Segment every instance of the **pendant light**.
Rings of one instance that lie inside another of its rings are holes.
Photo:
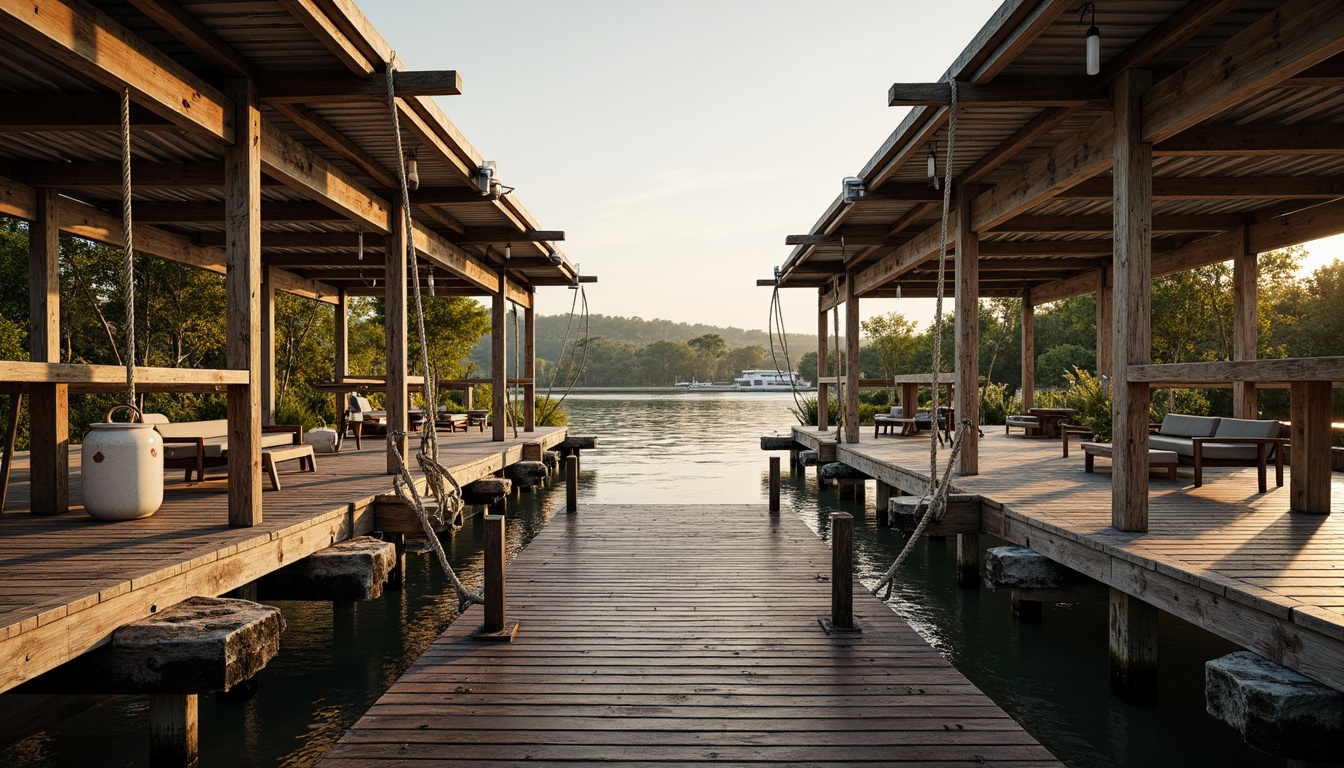
[[[931,142],[929,152],[926,160],[927,174],[931,181],[931,184],[935,190],[940,189],[940,181],[937,174],[937,167],[936,142]]]
[[[1086,73],[1090,76],[1096,76],[1100,70],[1100,33],[1095,21],[1095,3],[1089,2],[1080,7],[1079,23],[1081,24],[1084,15],[1090,15],[1090,25],[1086,33]]]
[[[418,160],[416,150],[410,150],[406,157],[406,168],[408,185],[411,190],[417,190],[420,184],[420,179],[418,171]]]

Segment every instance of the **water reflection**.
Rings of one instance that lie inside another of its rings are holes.
[[[891,606],[962,671],[1067,764],[1077,766],[1249,766],[1282,764],[1243,747],[1238,735],[1203,713],[1202,662],[1233,650],[1227,643],[1163,614],[1160,621],[1161,701],[1153,707],[1128,707],[1108,694],[1106,606],[1100,602],[1046,607],[1041,624],[1014,622],[1007,594],[956,587],[954,540],[920,544],[900,572]],[[261,673],[259,694],[243,702],[200,698],[202,764],[301,767],[313,764],[456,616],[456,600],[429,555],[408,555],[406,589],[337,614],[328,603],[280,603],[288,624],[280,655]],[[579,503],[761,504],[766,498],[767,455],[759,450],[760,434],[786,430],[794,422],[789,394],[687,394],[574,396],[565,404],[577,432],[599,435],[600,450],[583,454]],[[0,766],[145,766],[148,758],[145,698],[128,696],[35,735],[0,753]],[[785,460],[783,504],[825,539],[831,511],[854,514],[859,577],[872,582],[888,565],[905,540],[877,524],[871,485],[865,503],[839,499],[834,488],[818,492],[814,475],[789,473]],[[564,500],[559,488],[509,499],[508,544],[515,550],[537,533]],[[480,586],[480,531],[474,520],[447,545],[448,554],[469,586]]]

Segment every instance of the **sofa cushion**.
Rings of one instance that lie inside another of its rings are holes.
[[[1223,418],[1213,436],[1217,437],[1254,438],[1275,438],[1280,436],[1281,426],[1276,420],[1258,420]]]
[[[163,437],[193,437],[210,438],[226,435],[228,431],[228,423],[226,419],[175,423],[163,423],[155,425],[157,430]]]
[[[1158,434],[1179,437],[1209,437],[1214,435],[1220,422],[1220,418],[1177,414],[1167,414],[1164,418]]]
[[[902,416],[903,410],[902,406],[894,406],[890,408],[888,416],[896,418],[901,418]]]
[[[1251,462],[1255,462],[1257,457],[1257,445],[1235,444],[1207,442],[1201,446],[1201,454],[1204,459],[1213,460],[1233,460]]]
[[[1149,436],[1149,448],[1152,449],[1173,451],[1183,457],[1194,457],[1193,442],[1187,437],[1156,434]]]

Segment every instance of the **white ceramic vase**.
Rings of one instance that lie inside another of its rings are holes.
[[[119,423],[111,421],[112,414],[118,409],[129,409],[139,416],[139,411],[130,406],[119,406],[107,414],[105,423],[93,423],[81,446],[82,466],[82,494],[86,512],[95,519],[109,521],[131,520],[150,516],[160,507],[163,499],[164,466],[163,443],[153,424],[137,422]]]

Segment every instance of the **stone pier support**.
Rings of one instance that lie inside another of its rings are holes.
[[[1206,662],[1205,694],[1207,712],[1238,730],[1248,745],[1263,752],[1286,758],[1289,766],[1338,766],[1344,763],[1344,694],[1253,653],[1241,651]]]
[[[1017,546],[1005,546],[988,549],[985,554],[984,583],[992,590],[1011,589],[1013,615],[1022,622],[1040,622],[1043,603],[1074,602],[1102,598],[1102,586],[1073,570],[1029,548]]]
[[[339,604],[376,599],[382,595],[384,585],[396,563],[396,546],[391,542],[365,536],[338,543],[263,577],[259,589],[266,599],[329,601]]]
[[[875,480],[875,503],[879,527],[885,527],[889,526],[889,506],[894,490],[893,486],[881,480]]]
[[[507,467],[504,474],[512,483],[514,489],[529,492],[543,484],[548,475],[548,471],[544,463],[540,461],[520,461]]]

